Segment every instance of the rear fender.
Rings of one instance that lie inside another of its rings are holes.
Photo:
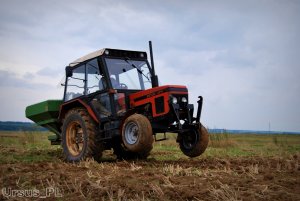
[[[74,99],[74,100],[63,103],[60,107],[59,120],[62,121],[69,110],[73,108],[80,107],[85,108],[89,114],[95,122],[99,123],[99,121],[95,113],[90,106],[83,101],[79,99]]]

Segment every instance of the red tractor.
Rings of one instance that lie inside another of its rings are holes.
[[[146,52],[121,50],[105,48],[87,55],[69,64],[66,68],[66,77],[64,85],[64,95],[63,100],[50,100],[26,107],[26,116],[40,125],[52,130],[56,135],[49,138],[52,144],[62,144],[65,161],[75,162],[89,158],[100,159],[104,150],[113,149],[118,158],[128,159],[133,158],[146,158],[150,153],[153,147],[153,143],[157,133],[164,133],[162,140],[166,139],[166,133],[177,133],[177,141],[182,152],[189,157],[195,157],[201,155],[205,150],[208,144],[208,133],[204,126],[200,123],[200,119],[203,99],[199,95],[197,115],[193,118],[194,108],[193,104],[189,104],[188,89],[181,85],[169,85],[159,86],[153,63],[152,45],[149,41],[150,50],[151,66],[148,61]]]

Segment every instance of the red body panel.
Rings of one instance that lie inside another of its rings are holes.
[[[169,96],[173,94],[188,94],[188,91],[186,86],[178,85],[163,85],[165,86],[161,86],[142,91],[132,94],[129,96],[130,100],[130,107],[133,108],[147,104],[151,103],[153,117],[157,117],[169,113],[170,108],[169,107]],[[155,103],[155,99],[160,97],[164,97],[164,106],[165,110],[161,113],[157,113],[156,110]]]
[[[88,112],[93,119],[98,123],[99,123],[99,122],[94,112],[89,105],[82,101],[83,100],[78,99],[74,99],[74,100],[64,103],[60,106],[60,112],[59,119],[65,118],[63,117],[65,116],[67,111],[71,108],[78,107],[78,106],[82,106],[87,109]]]

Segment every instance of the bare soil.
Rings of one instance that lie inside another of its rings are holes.
[[[56,198],[53,194],[45,200],[173,200],[269,200],[300,200],[300,165],[299,167],[300,155],[295,154],[284,158],[276,157],[258,157],[214,158],[182,159],[178,161],[171,160],[159,161],[152,159],[144,161],[124,161],[110,160],[106,162],[98,163],[94,161],[86,161],[75,164],[65,163],[59,160],[52,162],[18,163],[4,164],[0,164],[0,172],[1,176],[0,185],[1,188],[21,189],[37,189],[41,191],[48,187],[54,187],[58,189],[62,197]],[[27,198],[9,197],[13,200],[25,199]],[[2,191],[0,200],[5,199]],[[27,199],[31,201],[32,197]]]

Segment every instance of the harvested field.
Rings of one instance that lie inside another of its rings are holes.
[[[2,139],[0,146],[1,153],[0,162],[1,179],[0,184],[2,190],[0,199],[5,199],[10,190],[20,190],[16,192],[35,189],[39,196],[10,196],[12,200],[27,200],[37,199],[41,196],[48,196],[45,200],[300,200],[300,154],[299,149],[300,136],[275,136],[277,139],[275,143],[274,136],[246,136],[229,135],[230,145],[226,145],[226,138],[220,139],[224,141],[220,147],[217,142],[212,142],[210,147],[204,155],[194,159],[190,159],[182,155],[172,139],[156,144],[149,159],[144,161],[117,161],[110,151],[105,151],[103,163],[98,163],[92,160],[81,162],[77,164],[69,164],[61,161],[61,149],[57,146],[47,145],[46,136],[39,134],[23,134],[8,140],[8,136]],[[54,189],[58,192],[47,192],[47,189]],[[264,149],[267,153],[263,155]]]

